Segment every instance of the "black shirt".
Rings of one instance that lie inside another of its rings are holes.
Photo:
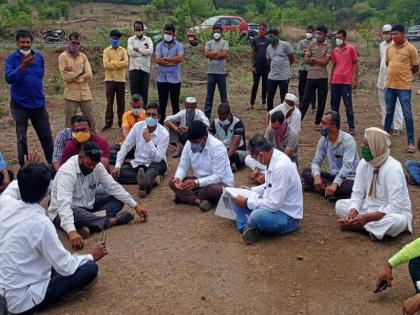
[[[268,63],[266,55],[266,51],[269,44],[268,38],[266,37],[265,37],[255,36],[252,41],[251,46],[255,48],[255,66],[268,66]]]

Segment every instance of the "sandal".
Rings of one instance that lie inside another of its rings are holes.
[[[410,153],[414,153],[416,152],[416,148],[414,144],[409,144],[407,148],[407,152]]]

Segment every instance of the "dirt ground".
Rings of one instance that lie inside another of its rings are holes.
[[[168,179],[174,174],[178,161],[168,157],[170,167],[162,184],[145,199],[138,200],[135,186],[126,186],[127,190],[149,211],[149,222],[141,225],[136,218],[130,225],[109,229],[107,243],[109,255],[99,262],[100,270],[99,281],[93,289],[68,302],[61,303],[44,314],[400,314],[402,301],[415,293],[407,272],[407,265],[395,269],[393,288],[379,295],[373,294],[376,277],[386,259],[407,243],[419,236],[418,229],[420,225],[417,203],[420,199],[420,189],[409,187],[413,208],[413,235],[405,234],[391,240],[372,242],[364,235],[341,232],[337,227],[334,205],[311,193],[304,193],[304,218],[298,231],[287,236],[268,239],[252,246],[245,245],[232,222],[214,215],[214,211],[203,213],[195,207],[173,204],[173,194],[168,187]],[[234,110],[245,122],[248,138],[256,132],[263,132],[263,110],[245,111],[244,107],[248,104],[251,78],[247,68],[249,63],[247,58],[229,60],[228,96]],[[357,129],[356,141],[361,146],[364,128],[381,125],[376,89],[377,66],[372,64],[362,75],[360,89],[355,92],[354,101]],[[8,106],[7,86],[2,78],[0,82],[0,110],[4,115],[1,120],[0,138],[2,142],[0,149],[16,172],[17,168],[15,133]],[[63,126],[63,103],[61,95],[52,95],[52,78],[57,72],[57,52],[44,51],[47,69],[45,81],[51,125],[54,136]],[[182,96],[196,95],[202,110],[205,96],[205,85],[193,84],[187,80],[201,75],[193,65],[199,59],[204,70],[205,62],[196,52],[185,64]],[[309,115],[304,119],[300,153],[300,168],[308,166],[314,154],[316,143],[321,135],[313,129],[314,116]],[[94,92],[94,106],[98,130],[103,126],[105,103],[102,69],[99,62],[93,86]],[[405,132],[402,137],[392,137],[392,155],[402,161],[420,158],[419,154],[405,154],[406,138]],[[245,169],[235,174],[236,185],[248,184],[249,171]],[[419,127],[420,97],[415,94],[413,104],[415,124]],[[29,130],[30,149],[41,149],[31,126]],[[115,127],[103,134],[114,144],[118,139],[118,131]],[[88,239],[83,253],[88,252],[99,240],[97,233]],[[290,90],[297,93],[297,80],[293,78]],[[151,99],[156,99],[156,87],[151,84]],[[0,59],[0,73],[4,72],[4,54]],[[343,129],[348,130],[342,105]],[[68,248],[68,240],[61,234],[64,245]],[[174,148],[169,148],[168,155],[172,154]]]

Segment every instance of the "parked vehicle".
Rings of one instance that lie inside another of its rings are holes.
[[[409,27],[406,33],[406,37],[409,41],[413,41],[420,40],[420,25],[416,25]]]
[[[51,44],[51,43],[64,42],[68,40],[67,34],[66,34],[64,30],[60,29],[56,29],[58,30],[48,30],[43,33],[43,37],[46,43]]]
[[[222,32],[240,31],[241,36],[246,36],[248,32],[248,25],[246,21],[242,17],[236,16],[216,16],[208,18],[201,25],[190,28],[187,34],[188,42],[193,46],[197,46],[199,41],[198,40],[198,34],[204,31],[211,31],[213,26],[216,24],[220,24],[222,27]]]
[[[253,38],[259,35],[259,24],[253,23],[249,23],[248,26],[248,30],[247,39],[250,44],[252,43]]]

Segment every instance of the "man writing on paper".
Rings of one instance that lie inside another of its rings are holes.
[[[265,232],[271,234],[281,235],[290,233],[298,228],[300,219],[303,217],[303,201],[302,188],[299,175],[295,165],[288,156],[273,147],[271,143],[261,135],[257,134],[250,139],[249,144],[249,149],[252,157],[262,164],[266,166],[265,177],[265,184],[250,189],[258,194],[249,198],[249,199],[239,195],[232,199],[231,206],[236,215],[236,222],[238,230],[242,233],[242,237],[246,244],[252,244],[261,239]]]

